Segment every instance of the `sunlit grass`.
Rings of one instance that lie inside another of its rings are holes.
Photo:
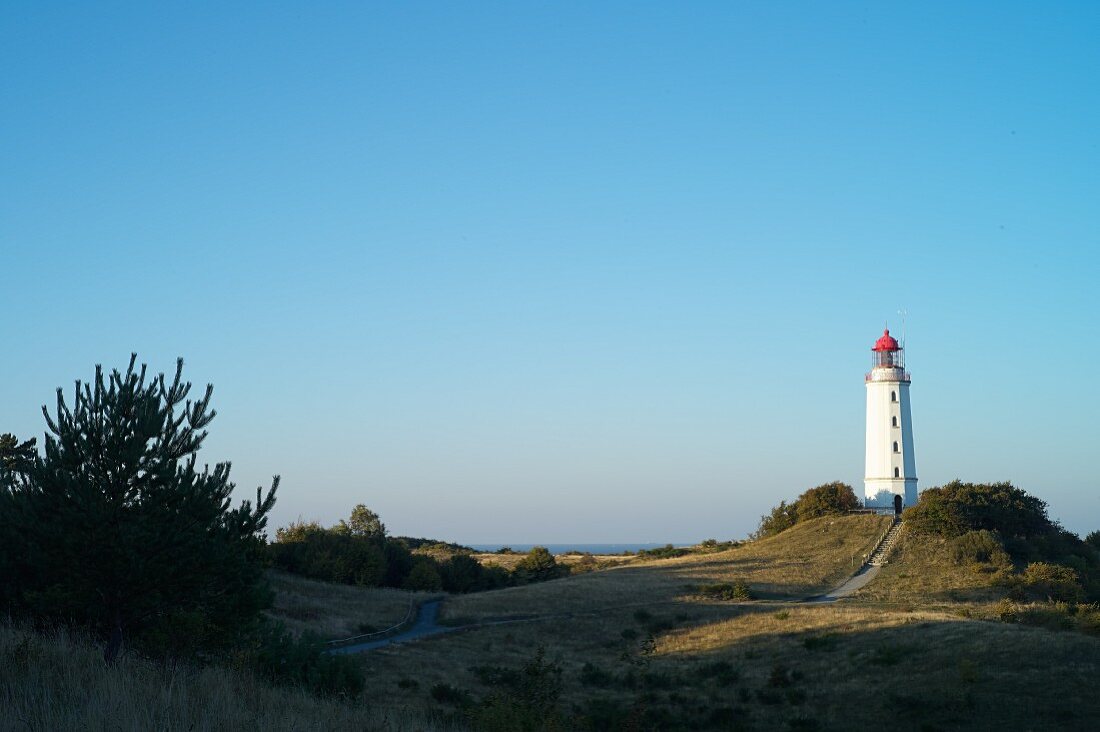
[[[308,630],[326,639],[337,639],[388,628],[402,621],[409,613],[410,605],[438,595],[411,592],[387,588],[360,587],[316,581],[277,571],[271,571],[268,576],[275,594],[273,607],[268,611],[269,616],[281,621],[295,634]]]
[[[797,598],[827,590],[854,571],[890,521],[887,517],[855,515],[823,518],[802,523],[775,537],[749,543],[720,553],[693,555],[672,559],[635,561],[628,565],[539,584],[449,598],[444,607],[443,617],[453,620],[469,621],[508,616],[574,612],[646,602],[669,602],[691,594],[698,585],[743,580],[757,596],[768,598]]]

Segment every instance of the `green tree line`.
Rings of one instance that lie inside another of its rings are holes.
[[[276,531],[275,541],[268,546],[268,556],[273,567],[313,579],[361,586],[398,588],[407,590],[464,593],[482,591],[558,578],[569,574],[568,567],[558,563],[545,547],[535,547],[511,571],[499,566],[480,564],[468,548],[429,540],[387,536],[384,525],[374,512],[361,504],[353,509],[350,518],[327,528],[316,522],[297,522]]]

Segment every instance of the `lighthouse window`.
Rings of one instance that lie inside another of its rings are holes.
[[[898,427],[898,421],[896,416],[892,416],[892,426],[894,427]]]
[[[894,469],[894,476],[895,478],[900,477],[900,469],[896,467]]]
[[[899,451],[899,444],[897,441],[893,442],[893,451],[896,453],[900,452]]]
[[[891,401],[893,402],[897,402],[897,395],[896,391],[892,391],[891,394]]]

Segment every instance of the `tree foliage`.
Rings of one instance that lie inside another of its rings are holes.
[[[347,524],[350,533],[354,536],[376,539],[383,539],[386,535],[386,528],[380,519],[379,515],[362,504],[358,504],[353,508]]]
[[[173,635],[166,627],[186,620],[192,649],[225,648],[270,600],[262,580],[263,531],[275,497],[278,477],[265,496],[258,489],[255,504],[245,501],[231,509],[230,463],[199,467],[196,459],[216,412],[210,409],[212,386],[197,400],[188,399],[192,385],[182,379],[183,362],[179,359],[174,378],[150,377],[133,355],[126,370],[106,374],[98,365],[91,383],[77,382],[71,404],[59,388],[53,415],[43,406],[48,430],[42,455],[29,458],[7,439],[3,444],[9,487],[0,493],[1,543],[15,550],[15,560],[4,578],[13,610],[35,617],[77,622],[110,639],[105,653],[109,661],[119,652],[124,637],[162,638]]]
[[[754,536],[760,538],[775,535],[793,526],[798,522],[827,515],[844,513],[860,507],[860,502],[850,485],[835,481],[811,488],[804,492],[791,504],[782,501],[766,515],[762,516],[759,526]]]
[[[316,522],[298,521],[276,531],[276,541],[268,547],[268,555],[273,565],[282,570],[320,580],[365,586],[379,586],[428,591],[471,592],[507,586],[513,580],[503,568],[484,566],[468,555],[469,550],[452,544],[425,539],[389,538],[379,517],[361,504],[354,508],[351,518],[326,529]],[[410,541],[418,548],[415,552],[410,549]]]
[[[517,580],[521,583],[540,582],[568,575],[568,568],[557,563],[553,555],[545,547],[537,546],[532,548],[522,560],[515,567],[514,574]]]
[[[17,476],[26,472],[33,463],[36,453],[36,439],[20,442],[13,434],[1,434],[0,439],[0,491],[10,484]]]
[[[971,531],[985,530],[998,532],[1002,537],[1028,539],[1053,532],[1057,526],[1048,518],[1046,503],[1007,482],[984,484],[963,483],[957,480],[940,487],[928,489],[922,492],[919,503],[905,511],[905,521],[910,530],[952,538]]]
[[[844,513],[861,507],[860,502],[853,489],[850,485],[835,481],[806,490],[795,503],[797,516],[800,521],[827,515]]]

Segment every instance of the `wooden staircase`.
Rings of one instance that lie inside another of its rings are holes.
[[[868,560],[868,564],[874,566],[881,566],[887,563],[887,557],[896,543],[900,534],[902,527],[901,519],[896,517],[894,523],[884,536],[882,540],[872,553]]]

